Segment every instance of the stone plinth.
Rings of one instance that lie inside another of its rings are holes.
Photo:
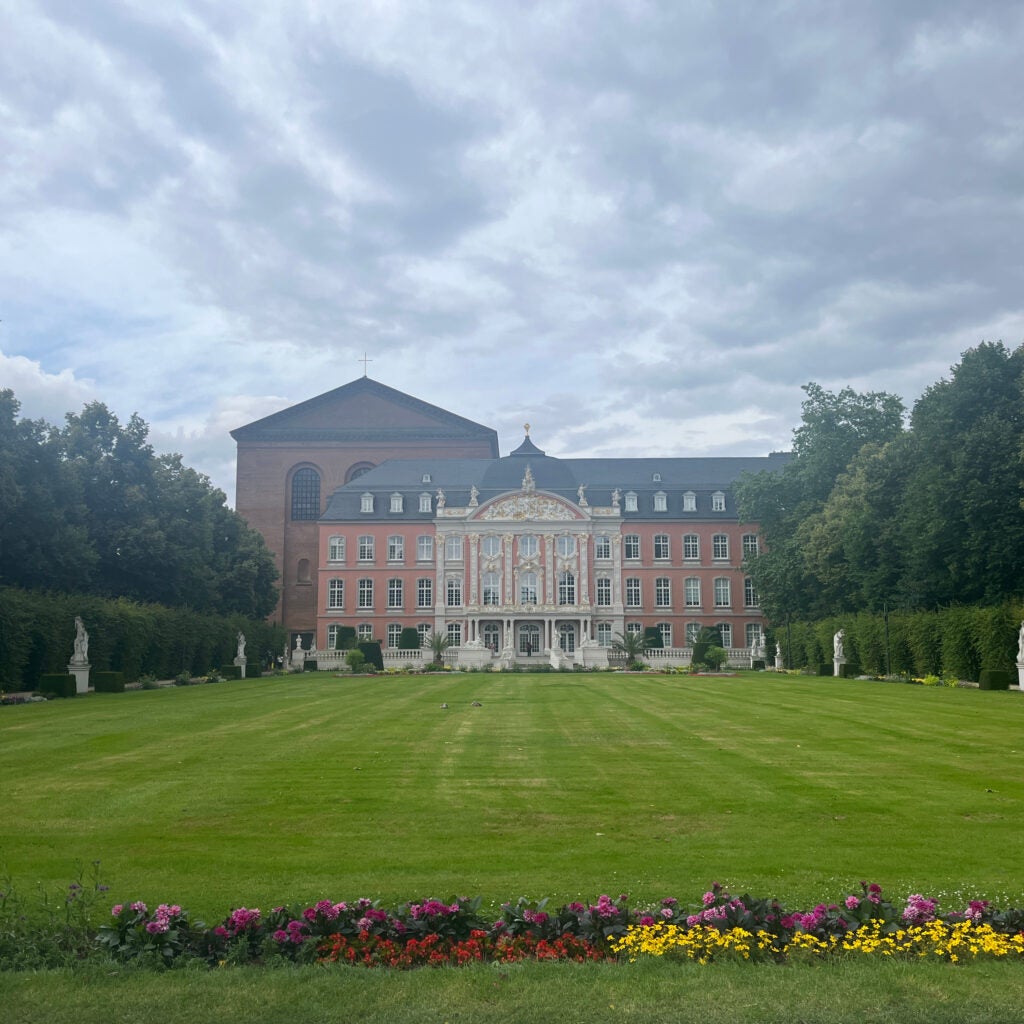
[[[844,657],[839,658],[834,658],[833,665],[833,674],[836,678],[842,676],[842,668],[847,663],[847,659]]]
[[[233,664],[241,669],[240,675],[242,679],[246,678],[246,672],[247,658],[244,656],[236,656],[233,660]]]
[[[88,692],[89,688],[89,675],[91,667],[89,663],[80,663],[72,662],[68,664],[68,674],[73,675],[76,680],[76,694],[84,694]]]
[[[490,650],[482,645],[476,647],[471,644],[458,649],[458,663],[459,668],[465,667],[470,670],[480,670],[492,663],[492,655]]]

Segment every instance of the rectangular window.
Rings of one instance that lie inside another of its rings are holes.
[[[715,492],[712,496],[712,511],[721,512],[726,510],[726,504],[724,492]]]
[[[603,534],[595,537],[595,559],[611,559],[611,545],[609,536]]]
[[[746,640],[746,646],[751,648],[760,645],[762,636],[762,632],[760,624],[754,623],[748,623],[745,628]]]
[[[358,608],[363,609],[373,609],[373,580],[368,578],[358,580]]]
[[[357,636],[359,641],[362,642],[370,641],[373,636],[373,628],[371,624],[367,623],[358,624],[357,631]]]
[[[424,513],[428,513],[432,511],[431,496],[429,493],[421,493],[419,497],[419,512]]]
[[[699,560],[699,537],[695,534],[686,534],[683,538],[683,557],[687,560]]]
[[[626,634],[638,635],[642,633],[642,624],[638,622],[631,622],[626,624]]]
[[[716,627],[720,634],[722,642],[722,647],[727,650],[732,647],[732,625],[729,623],[718,623]]]
[[[596,586],[596,604],[604,608],[612,605],[612,582],[610,578],[606,577],[598,577],[595,582]]]
[[[429,645],[431,636],[433,631],[430,623],[420,623],[417,627],[417,631],[419,635],[420,647],[426,649]]]
[[[448,607],[458,607],[462,605],[462,583],[461,579],[453,578],[446,579],[446,603]]]
[[[752,579],[748,577],[744,581],[744,600],[746,607],[757,607],[759,603],[758,596],[755,589],[754,584]]]
[[[672,627],[671,623],[661,622],[656,625],[661,637],[663,648],[672,648]]]
[[[374,502],[373,495],[369,493],[363,493],[361,496],[360,512],[365,513],[372,513],[374,509]]]
[[[343,562],[345,559],[345,538],[342,536],[331,536],[329,539],[328,554],[328,560],[334,562]]]
[[[328,626],[327,633],[327,646],[329,650],[333,650],[338,649],[338,643],[340,630],[340,626],[337,624],[332,624]]]
[[[599,645],[603,647],[610,647],[612,643],[612,623],[602,622],[596,624],[596,639]]]
[[[742,538],[742,548],[744,557],[751,556],[755,556],[759,553],[758,536],[755,534],[744,534]]]
[[[401,513],[404,507],[403,496],[399,493],[394,493],[390,495],[390,513]]]
[[[636,492],[628,492],[625,496],[625,511],[630,512],[634,512],[638,511],[638,500]]]
[[[327,605],[328,609],[333,610],[343,609],[344,605],[344,581],[340,579],[330,579],[328,586],[328,600]]]
[[[394,609],[403,607],[403,580],[399,578],[394,578],[388,580],[388,607]]]
[[[686,644],[691,647],[695,644],[700,633],[701,627],[699,623],[687,623],[685,628],[686,634]]]
[[[462,627],[461,623],[449,623],[447,626],[447,633],[450,647],[460,647],[462,643]]]
[[[716,560],[727,560],[729,556],[729,552],[728,535],[717,534],[712,537],[713,545],[713,558]]]
[[[690,577],[685,580],[685,605],[688,607],[700,607],[701,603],[701,595],[700,578]]]
[[[430,608],[433,604],[433,580],[430,578],[420,578],[417,582],[417,607],[422,608]]]
[[[404,562],[404,536],[395,535],[388,537],[388,550],[387,557],[389,562]]]
[[[626,598],[625,603],[627,607],[641,607],[641,582],[639,578],[627,578],[625,581],[625,594]]]
[[[560,574],[558,582],[558,601],[559,605],[574,605],[576,602],[576,584],[574,574],[566,571]]]
[[[729,578],[715,578],[714,583],[715,607],[729,607],[731,604],[731,587]]]
[[[395,649],[398,647],[402,629],[401,624],[390,623],[387,627],[387,647],[390,649]]]
[[[447,561],[458,561],[463,559],[463,537],[455,535],[446,537],[445,550],[445,557]]]
[[[359,537],[358,542],[358,557],[360,562],[374,562],[375,552],[374,536],[364,535]]]
[[[639,535],[631,534],[626,534],[623,542],[624,558],[636,560],[640,558],[640,539]]]
[[[485,572],[482,577],[482,603],[486,606],[496,606],[500,604],[499,575],[494,572]]]
[[[683,512],[691,512],[696,511],[696,494],[691,491],[683,494]]]
[[[671,606],[671,588],[670,579],[666,577],[660,577],[655,580],[655,604],[657,607],[666,608]]]
[[[654,512],[663,512],[667,511],[667,495],[663,492],[659,492],[654,495]]]
[[[669,536],[666,534],[658,534],[654,536],[654,559],[666,560],[670,558]]]
[[[520,575],[520,604],[533,604],[537,603],[538,597],[537,574],[532,572],[525,572]]]
[[[417,537],[417,561],[424,562],[428,562],[433,561],[434,553],[434,538],[429,535],[422,535]]]

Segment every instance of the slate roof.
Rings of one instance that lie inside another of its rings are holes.
[[[321,441],[402,443],[410,441],[453,440],[482,441],[488,444],[495,457],[499,455],[497,434],[495,430],[418,399],[367,377],[361,377],[342,386],[230,431],[236,442],[300,442]],[[345,406],[357,401],[365,403],[368,398],[376,409],[370,422],[346,415]],[[399,423],[387,413],[390,406],[412,417],[409,422]]]
[[[469,506],[471,487],[477,487],[479,505],[501,494],[519,491],[528,465],[538,491],[552,492],[576,504],[579,485],[584,485],[589,506],[612,506],[612,492],[617,488],[623,497],[620,506],[623,519],[695,520],[710,517],[726,521],[737,519],[731,488],[736,479],[745,472],[778,471],[791,459],[790,453],[773,453],[766,457],[624,458],[557,458],[548,456],[527,437],[522,445],[507,456],[494,459],[421,459],[388,461],[334,491],[321,521],[433,521],[436,512],[418,512],[420,493],[431,493],[433,510],[438,489],[444,490],[447,508]],[[718,490],[726,495],[726,512],[711,512],[711,497]],[[696,494],[696,511],[682,512],[682,495],[689,490]],[[654,512],[654,495],[662,491],[668,496],[668,512]],[[361,495],[368,492],[375,496],[373,513],[360,513]],[[403,494],[403,513],[390,513],[390,494]],[[631,491],[637,494],[638,511],[626,511],[625,495]]]

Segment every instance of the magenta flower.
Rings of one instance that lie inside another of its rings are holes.
[[[858,908],[860,903],[859,898],[853,895],[851,895],[846,898],[845,903],[846,909],[853,910]]]
[[[704,906],[710,906],[714,903],[716,898],[715,893],[709,891],[705,893],[702,897],[702,902]]]
[[[289,933],[281,929],[278,929],[273,933],[273,937],[276,942],[281,943],[287,942],[289,939]]]
[[[147,913],[147,907],[145,903],[140,901],[137,901],[130,904],[130,909],[138,913]]]
[[[123,909],[123,904],[115,904],[112,909],[112,916],[116,917],[120,916]]]

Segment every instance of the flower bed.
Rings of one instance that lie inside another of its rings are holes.
[[[686,908],[671,896],[652,907],[629,907],[627,897],[600,896],[594,904],[571,903],[549,912],[546,901],[520,900],[503,904],[498,920],[488,921],[480,913],[480,899],[422,900],[388,910],[367,899],[345,902],[322,901],[302,909],[279,906],[267,913],[242,906],[213,928],[192,920],[179,905],[161,904],[152,911],[142,902],[114,905],[111,922],[100,928],[96,941],[118,960],[148,957],[168,966],[181,957],[198,957],[211,964],[264,962],[274,958],[397,968],[527,960],[637,959],[642,956],[670,957],[705,964],[722,959],[788,962],[842,955],[915,958],[938,957],[957,964],[984,957],[1024,959],[1024,910],[998,910],[985,901],[971,901],[964,909],[941,913],[937,901],[914,893],[902,908],[884,898],[879,886],[861,882],[861,892],[807,911],[789,911],[776,900],[732,896],[716,883],[695,907]]]

